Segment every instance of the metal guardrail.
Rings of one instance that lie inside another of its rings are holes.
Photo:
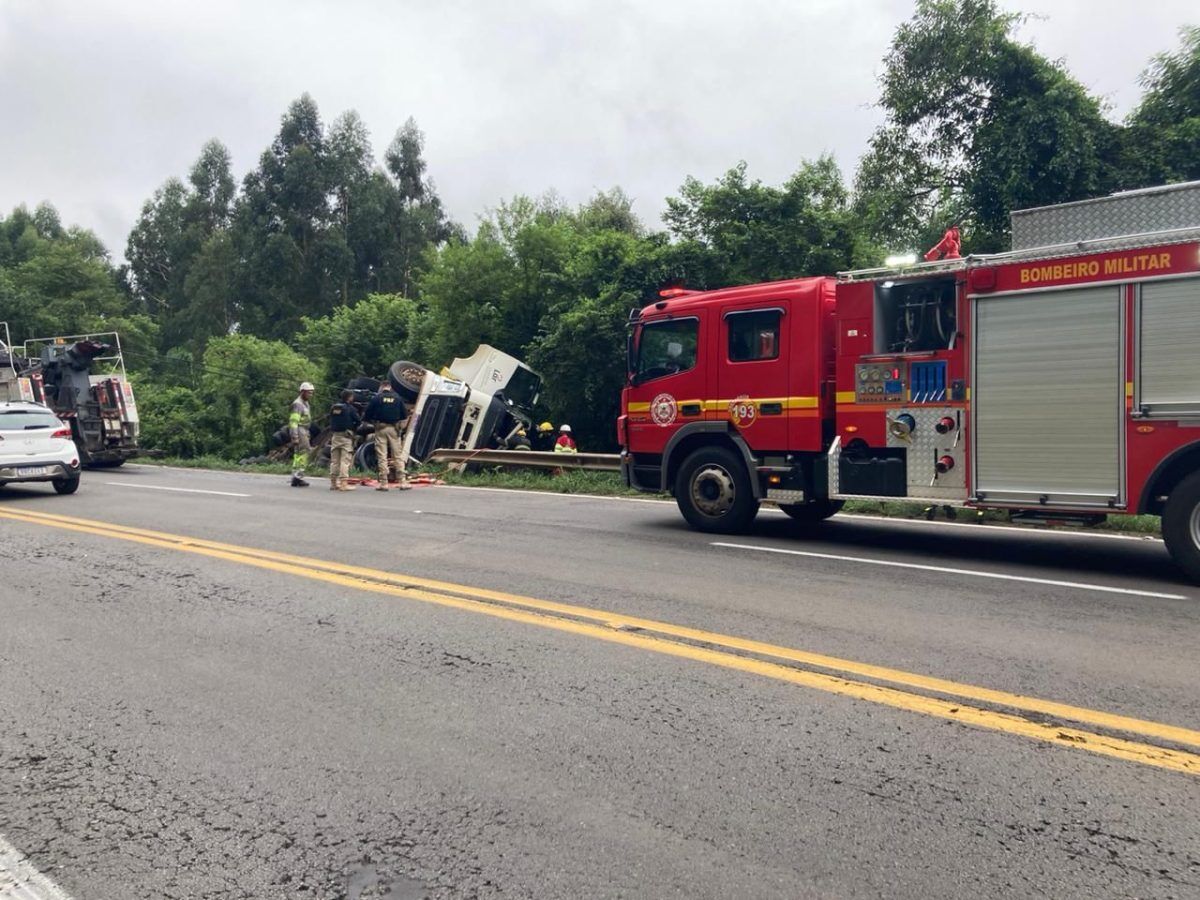
[[[480,465],[522,468],[553,468],[616,472],[620,470],[620,457],[616,454],[594,453],[582,453],[570,454],[550,452],[502,450],[481,450],[477,451],[440,449],[434,451],[428,458],[428,462],[452,463],[468,463]]]

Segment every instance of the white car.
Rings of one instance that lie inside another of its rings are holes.
[[[79,486],[81,469],[78,452],[72,438],[70,427],[55,416],[45,405],[27,402],[0,403],[0,486],[21,482],[50,482],[59,494],[73,494]]]

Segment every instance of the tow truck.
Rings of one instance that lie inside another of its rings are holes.
[[[0,344],[0,399],[41,403],[69,425],[83,467],[115,467],[141,454],[138,444],[139,418],[133,391],[125,367],[119,335],[114,332],[30,339],[18,349],[13,346],[7,323],[2,323],[4,339]]]

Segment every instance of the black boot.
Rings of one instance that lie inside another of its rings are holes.
[[[291,487],[308,487],[309,483],[300,476],[293,474],[291,482]]]

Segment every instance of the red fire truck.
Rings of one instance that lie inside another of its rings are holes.
[[[814,523],[835,514],[846,499],[904,499],[938,506],[1007,509],[1015,519],[1099,522],[1109,513],[1161,515],[1167,548],[1185,571],[1200,581],[1200,181],[1013,213],[1013,251],[696,293],[675,288],[631,316],[629,371],[618,427],[625,481],[640,490],[672,493],[689,524],[704,531],[733,532],[747,529],[763,501],[773,502],[794,519]]]

